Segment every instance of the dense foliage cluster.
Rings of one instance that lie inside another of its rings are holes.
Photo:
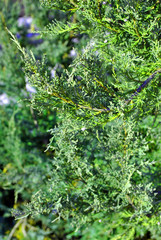
[[[160,1],[134,1],[118,0],[114,1],[88,0],[66,0],[60,1],[40,0],[43,12],[55,14],[52,20],[46,18],[43,26],[35,32],[44,42],[38,48],[27,47],[15,36],[14,29],[7,25],[8,29],[3,31],[11,36],[13,48],[17,47],[22,57],[21,67],[28,82],[35,90],[29,99],[32,116],[36,110],[42,114],[46,112],[50,121],[56,111],[57,119],[52,127],[48,121],[46,127],[50,136],[50,141],[46,143],[45,158],[45,165],[39,154],[29,169],[24,157],[20,159],[21,153],[17,144],[17,155],[9,153],[16,165],[17,177],[31,178],[36,165],[39,187],[35,182],[33,190],[30,181],[26,187],[30,194],[25,200],[26,204],[12,211],[18,221],[32,217],[36,219],[43,216],[49,220],[48,224],[52,230],[64,221],[67,225],[68,239],[74,236],[83,239],[134,239],[143,238],[161,239],[160,198],[160,167],[161,148],[160,111],[161,48],[160,43],[161,8]],[[13,148],[13,142],[17,143],[14,121],[15,112],[11,120],[5,146],[6,151]],[[11,187],[13,183],[7,174],[5,159],[3,171],[1,175],[4,183],[6,178],[10,188],[15,190],[16,202],[19,193],[25,194],[24,188],[17,188],[18,181],[15,188]],[[61,56],[65,51],[70,53]],[[72,229],[78,230],[75,234]],[[37,155],[33,152],[33,158]],[[13,140],[10,144],[12,134]]]
[[[47,38],[41,38],[32,31],[42,28],[55,17],[63,19],[66,16],[56,11],[49,11],[42,8],[37,0],[33,1],[19,1],[0,1],[0,96],[0,152],[1,156],[0,165],[0,239],[42,239],[48,236],[57,236],[62,237],[71,233],[73,230],[69,228],[68,223],[61,222],[56,225],[50,225],[51,220],[50,216],[46,217],[41,216],[34,220],[28,217],[21,220],[15,221],[10,211],[18,209],[23,213],[23,206],[31,200],[31,196],[38,191],[39,187],[44,187],[52,171],[52,152],[43,153],[49,141],[51,135],[47,130],[54,127],[58,120],[55,111],[44,110],[41,114],[31,107],[29,103],[36,89],[32,87],[23,72],[23,63],[16,45],[11,41],[6,27],[12,31],[22,46],[33,51],[37,57],[41,57],[45,49],[48,57],[48,68],[53,76],[56,70],[61,70],[67,62],[71,62],[72,58],[69,54],[73,47],[70,47],[70,37],[67,37],[66,42],[59,38],[59,43],[57,38],[53,39]],[[56,50],[54,55],[51,53],[54,46]],[[64,229],[65,224],[68,232]]]

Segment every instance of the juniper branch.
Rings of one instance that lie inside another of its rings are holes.
[[[145,88],[150,81],[154,78],[157,73],[161,73],[161,69],[159,69],[156,71],[151,75],[138,87],[134,93],[135,94],[132,94],[130,98],[127,100],[126,100],[128,104],[135,96],[136,96]]]

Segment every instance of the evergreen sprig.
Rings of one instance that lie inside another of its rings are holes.
[[[157,208],[155,202],[156,197],[154,193],[159,185],[158,181],[154,182],[151,171],[156,171],[157,159],[152,157],[155,151],[152,146],[153,138],[151,133],[153,126],[147,123],[148,131],[144,131],[140,126],[148,117],[153,118],[155,124],[156,117],[160,118],[160,32],[160,6],[159,1],[131,1],[128,5],[126,0],[116,1],[93,1],[89,0],[81,1],[47,1],[40,1],[46,6],[68,12],[71,19],[67,24],[56,22],[46,28],[43,34],[55,35],[68,32],[73,33],[74,37],[80,37],[82,33],[88,44],[81,50],[77,50],[77,56],[69,66],[60,74],[55,74],[54,78],[50,77],[44,61],[36,60],[32,53],[27,53],[19,44],[15,37],[11,35],[13,40],[23,54],[24,71],[30,82],[38,90],[32,101],[33,106],[39,109],[45,108],[57,110],[60,121],[56,128],[51,129],[52,137],[47,149],[54,150],[53,163],[53,174],[47,183],[45,189],[41,189],[34,195],[32,201],[26,206],[26,213],[32,215],[53,213],[53,221],[60,219],[71,219],[72,223],[81,226],[85,223],[87,227],[93,223],[98,222],[101,215],[101,221],[109,227],[113,234],[109,239],[133,239],[137,235],[138,223],[150,226],[156,231],[155,224],[160,221],[159,203]],[[115,223],[118,219],[119,225]],[[116,221],[112,220],[116,217]]]

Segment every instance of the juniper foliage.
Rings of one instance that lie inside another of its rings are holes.
[[[0,239],[32,239],[38,239],[43,238],[48,235],[53,237],[57,235],[63,238],[65,234],[62,230],[64,227],[64,223],[60,222],[55,226],[50,226],[51,218],[39,217],[32,221],[30,217],[21,219],[16,222],[12,216],[11,209],[20,209],[19,213],[24,216],[23,205],[31,200],[31,195],[36,192],[40,185],[43,189],[46,180],[49,178],[50,172],[52,173],[52,168],[50,152],[44,153],[45,148],[51,136],[46,129],[51,128],[55,125],[57,120],[55,112],[44,110],[41,116],[28,104],[28,100],[32,97],[32,91],[35,91],[28,82],[22,70],[23,65],[17,47],[10,39],[7,31],[6,26],[17,36],[21,45],[27,49],[31,49],[36,56],[39,56],[43,50],[48,45],[55,46],[57,41],[47,38],[43,39],[39,39],[31,32],[34,28],[41,27],[46,24],[45,21],[49,22],[52,17],[50,12],[44,8],[40,13],[40,6],[38,1],[23,0],[23,1],[4,0],[0,2],[0,94],[0,153],[1,157],[0,162]],[[51,65],[60,63],[60,60],[67,50],[68,38],[65,45],[60,39],[54,56],[49,54],[48,65],[50,71]],[[53,16],[61,16],[56,12],[52,11]],[[66,60],[71,58],[67,57],[61,62],[62,66]],[[50,47],[47,52],[51,52]],[[73,232],[70,229],[69,233]]]
[[[160,1],[132,1],[128,2],[124,0],[112,1],[87,0],[83,1],[57,1],[41,0],[42,6],[68,12],[69,17],[66,23],[57,20],[50,24],[41,32],[42,36],[64,36],[68,32],[75,36],[81,35],[86,38],[87,45],[81,51],[77,49],[77,56],[69,66],[60,74],[56,74],[54,78],[50,77],[46,65],[45,58],[37,60],[33,54],[22,48],[16,38],[10,33],[12,39],[22,53],[24,64],[24,71],[31,84],[36,87],[37,92],[31,102],[32,106],[40,110],[45,109],[56,110],[61,121],[56,128],[50,130],[53,136],[46,150],[53,149],[53,173],[46,185],[45,189],[41,189],[34,195],[32,200],[26,207],[26,214],[36,215],[53,213],[53,221],[60,219],[70,219],[78,227],[85,225],[90,227],[92,223],[100,222],[103,229],[106,225],[104,232],[105,239],[133,239],[141,234],[138,225],[142,225],[145,233],[149,227],[152,237],[160,236],[160,197],[156,200],[156,195],[160,187],[157,166],[161,167],[158,159],[160,155],[160,134],[158,129],[160,116],[160,74],[161,70],[160,45]],[[158,145],[156,145],[154,138],[158,138]],[[142,127],[146,121],[146,130]],[[52,142],[56,139],[56,144]]]

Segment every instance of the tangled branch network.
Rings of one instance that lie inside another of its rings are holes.
[[[161,69],[159,69],[156,71],[147,78],[136,90],[131,96],[129,99],[125,100],[126,101],[126,105],[127,104],[136,96],[145,88],[150,81],[154,78],[157,73],[161,73]],[[111,109],[109,108],[102,110],[104,111],[108,112],[106,111],[111,111]]]

